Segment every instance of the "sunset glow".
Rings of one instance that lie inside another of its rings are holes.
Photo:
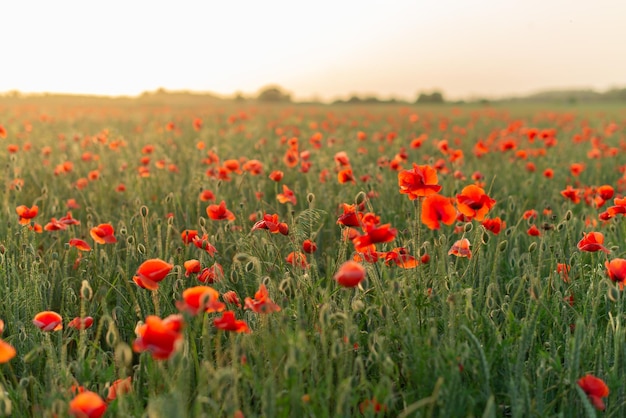
[[[25,92],[61,92],[118,95],[133,95],[160,87],[212,92],[225,95],[236,93],[255,94],[261,87],[274,82],[291,91],[296,99],[319,98],[327,100],[356,93],[412,99],[418,91],[440,89],[450,98],[523,94],[549,88],[607,88],[626,85],[626,57],[622,52],[626,29],[621,21],[626,14],[626,3],[618,1],[587,2],[551,1],[397,1],[393,2],[371,1],[323,1],[307,4],[285,1],[249,2],[182,1],[178,2],[114,1],[102,3],[63,1],[8,2],[2,6],[0,92],[19,90]]]

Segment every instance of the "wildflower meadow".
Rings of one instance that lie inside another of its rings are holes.
[[[614,106],[505,106],[313,105],[183,101],[160,103],[106,100],[76,105],[42,98],[6,99],[0,100],[0,159],[2,168],[0,243],[0,415],[20,417],[379,417],[623,417],[626,413],[626,305],[623,293],[626,272],[626,111]]]

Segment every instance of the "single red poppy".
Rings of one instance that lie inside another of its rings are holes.
[[[598,232],[592,232],[588,233],[585,233],[582,239],[577,243],[577,248],[582,251],[593,252],[602,251],[606,253],[610,252],[607,248],[602,245],[604,241],[604,237],[602,233]]]
[[[451,202],[451,199],[437,194],[431,194],[424,199],[421,211],[421,221],[430,229],[436,230],[440,228],[440,223],[442,222],[447,225],[451,225],[455,221],[457,212]]]
[[[269,176],[270,179],[276,182],[280,182],[282,179],[284,175],[285,174],[281,171],[277,170],[273,171],[272,171]]]
[[[273,233],[280,233],[284,235],[289,235],[289,228],[287,224],[279,221],[279,218],[277,214],[263,214],[263,220],[256,222],[253,226],[251,230],[253,231],[259,229],[266,229]]]
[[[586,393],[594,407],[599,410],[604,411],[606,407],[602,399],[603,398],[609,396],[609,389],[603,380],[593,375],[588,374],[581,378],[577,382],[578,386]]]
[[[292,205],[296,205],[297,203],[297,199],[294,193],[287,185],[283,184],[282,188],[284,193],[280,193],[276,196],[278,201],[282,204],[284,204],[288,202],[292,204]]]
[[[287,263],[288,263],[296,267],[300,267],[301,269],[305,269],[308,267],[308,263],[306,257],[306,255],[300,252],[299,252],[294,251],[289,253],[285,259]]]
[[[89,391],[85,391],[76,395],[69,403],[69,415],[79,418],[99,418],[103,416],[106,411],[107,406],[103,399],[96,393]]]
[[[158,282],[162,281],[169,273],[174,266],[160,259],[149,259],[142,263],[139,267],[133,279],[138,286],[151,290],[157,290],[159,286]]]
[[[420,166],[414,163],[413,165],[413,169],[401,171],[398,174],[398,182],[401,194],[407,194],[410,200],[437,193],[441,190],[442,186],[438,185],[438,180],[437,171],[433,168],[427,165]]]
[[[344,287],[356,287],[364,279],[366,275],[366,271],[364,267],[359,263],[351,260],[345,262],[341,265],[336,273],[333,278],[340,285]]]
[[[193,259],[185,261],[183,265],[185,269],[185,276],[188,277],[192,274],[195,273],[199,273],[201,270],[201,265],[199,260],[195,259]]]
[[[277,305],[269,298],[269,294],[267,289],[265,285],[261,284],[253,299],[249,297],[245,297],[245,309],[249,309],[257,313],[265,314],[274,312],[278,312],[282,309]]]
[[[229,210],[226,207],[225,201],[222,200],[219,205],[209,205],[206,210],[207,214],[211,220],[225,220],[232,221],[236,219],[235,215]]]
[[[77,317],[71,320],[68,324],[68,328],[72,328],[81,330],[90,328],[93,324],[94,320],[91,316],[88,316],[83,318]]]
[[[183,230],[181,234],[181,238],[185,244],[191,244],[198,235],[198,231],[196,230]]]
[[[475,185],[469,185],[462,189],[461,193],[456,195],[457,206],[458,210],[467,217],[471,219],[475,219],[478,221],[482,221],[491,208],[495,205],[496,201],[488,196],[483,189]]]
[[[43,331],[58,331],[63,328],[61,315],[53,311],[44,311],[37,313],[33,320],[33,324],[39,328]]]
[[[115,400],[120,395],[129,394],[132,390],[132,380],[131,375],[123,379],[118,379],[113,382],[109,387],[108,393],[106,401],[111,402]]]
[[[473,256],[470,247],[470,242],[467,238],[463,238],[458,240],[453,244],[448,253],[450,255],[454,255],[458,257],[466,257],[469,259]]]
[[[34,205],[30,208],[24,205],[16,206],[16,212],[19,218],[19,223],[23,225],[29,224],[32,219],[38,215],[38,206]]]
[[[498,235],[501,231],[502,229],[506,228],[506,223],[499,217],[495,217],[497,218],[490,219],[486,219],[481,223],[483,227],[487,230],[491,232],[495,235]]]
[[[145,323],[138,325],[135,331],[137,336],[133,343],[133,351],[140,353],[146,351],[150,352],[154,358],[160,360],[167,359],[176,351],[182,340],[183,317],[180,315],[171,315],[163,319],[153,315],[146,317]]]
[[[88,243],[81,239],[74,238],[69,241],[69,245],[76,248],[81,251],[91,251],[91,247]]]
[[[309,254],[314,253],[317,251],[317,244],[309,239],[305,239],[307,240],[304,240],[302,245],[302,249],[304,252]]]
[[[225,302],[229,304],[233,304],[237,306],[239,308],[243,307],[242,306],[241,302],[236,292],[232,290],[230,290],[221,295],[223,296],[222,297]]]
[[[620,258],[616,258],[612,260],[605,262],[605,266],[607,270],[607,274],[612,281],[617,283],[623,291],[626,281],[626,259]]]
[[[188,312],[190,315],[195,316],[202,312],[222,312],[225,308],[225,304],[219,301],[219,292],[211,287],[207,286],[196,286],[185,290],[182,292],[182,300],[176,302],[176,307],[182,312]]]
[[[223,267],[218,263],[214,263],[212,266],[204,268],[197,276],[198,281],[211,284],[220,281],[224,278],[224,274]]]
[[[245,321],[241,320],[236,320],[235,315],[233,311],[224,311],[221,317],[213,319],[213,323],[216,328],[227,331],[231,331],[239,333],[250,333],[251,331],[249,327]]]
[[[94,241],[99,244],[110,244],[118,242],[114,234],[114,229],[112,225],[108,223],[104,224],[100,224],[90,229],[90,235]]]
[[[406,249],[402,247],[398,247],[393,249],[385,254],[385,264],[388,265],[392,262],[396,264],[399,268],[410,269],[417,267],[419,263],[418,263],[417,259],[409,254]]]

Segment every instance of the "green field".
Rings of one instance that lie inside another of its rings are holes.
[[[89,416],[103,416],[198,417],[349,417],[353,416],[426,417],[533,417],[624,416],[626,412],[626,344],[625,317],[626,247],[626,112],[618,106],[532,106],[454,107],[279,105],[192,100],[154,101],[0,99],[0,161],[4,170],[1,197],[3,219],[0,228],[0,317],[4,322],[1,350],[0,415],[61,417],[83,408],[97,408]],[[366,276],[349,288],[338,270],[347,260],[357,260]],[[32,322],[38,314],[49,311],[60,314],[62,329],[43,331]],[[431,188],[442,200],[418,196],[423,178],[408,171],[437,173]],[[185,289],[206,285],[193,310]],[[76,317],[94,319],[89,329],[69,326]],[[110,390],[114,381],[131,377],[114,397]],[[232,216],[213,219],[221,201]],[[579,380],[590,374],[604,381],[609,393],[597,381]],[[466,238],[471,253],[453,247]],[[304,252],[305,239],[315,244],[316,252]],[[411,177],[402,194],[398,179]],[[279,182],[269,177],[273,171],[284,172]],[[76,398],[81,390],[96,396]],[[447,202],[451,219],[440,209]]]

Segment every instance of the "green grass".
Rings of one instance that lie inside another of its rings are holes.
[[[67,107],[34,103],[30,106],[0,105],[0,123],[7,131],[0,154],[4,169],[1,199],[4,220],[0,225],[0,317],[6,323],[2,338],[16,348],[17,356],[1,367],[0,413],[16,416],[65,416],[76,384],[106,397],[111,382],[131,375],[134,390],[110,403],[105,416],[233,416],[239,410],[247,417],[359,417],[362,402],[375,399],[384,410],[363,410],[363,416],[447,417],[460,416],[569,417],[602,415],[618,417],[626,413],[626,344],[624,294],[607,278],[604,261],[625,256],[626,225],[622,217],[588,226],[606,208],[568,201],[559,193],[569,185],[581,188],[609,184],[623,197],[626,184],[623,180],[626,114],[618,108],[541,109],[528,107],[490,108],[323,107],[240,105],[125,107]],[[221,293],[234,290],[242,301],[264,284],[282,311],[265,315],[234,307],[235,315],[249,324],[251,334],[234,334],[213,328],[214,313],[185,318],[182,345],[168,360],[154,360],[149,353],[132,352],[136,324],[152,314],[162,318],[178,313],[175,304],[184,289],[202,284],[184,273],[183,262],[194,257],[207,267],[216,262],[224,266],[224,279],[210,285]],[[507,226],[498,236],[486,231],[478,221],[460,222],[433,232],[419,222],[417,204],[398,192],[398,173],[378,163],[392,158],[404,148],[403,170],[443,159],[450,173],[439,172],[440,194],[453,197],[471,183],[473,172],[482,172],[485,191],[497,202],[488,217],[502,217]],[[360,203],[399,231],[393,242],[377,245],[378,252],[404,246],[414,256],[429,254],[430,261],[413,269],[366,262],[367,278],[355,289],[341,289],[332,278],[340,264],[355,254],[337,222],[341,203]],[[81,206],[71,212],[82,224],[39,234],[19,224],[14,207],[39,205],[38,224],[64,216],[70,197]],[[207,177],[207,150],[224,159],[259,159],[265,167],[262,175],[230,173],[230,181]],[[158,257],[176,266],[154,294],[131,281],[140,263]],[[602,378],[610,389],[605,413],[595,410],[575,382],[588,372]],[[252,230],[251,214],[275,213],[290,226],[289,236]],[[284,165],[285,138],[299,139],[299,151],[311,151],[309,173]],[[53,309],[64,317],[64,330],[44,334],[31,323],[36,313]],[[583,232],[601,231],[611,254],[580,252],[576,246]],[[288,265],[284,258],[309,238],[317,242],[318,252],[307,256],[308,269]],[[179,234],[189,228],[206,234],[219,253],[212,256],[192,245],[184,245]],[[341,150],[348,154],[357,183],[338,184],[333,156]],[[96,245],[88,233],[93,226],[112,223],[118,243]],[[556,129],[557,145],[546,149],[541,140],[527,141],[526,128]],[[231,222],[209,220],[205,207],[224,200],[237,219]],[[545,149],[545,154],[521,159],[496,147],[505,139],[513,139],[519,149]],[[621,151],[616,157],[588,158],[592,137]],[[447,255],[452,244],[463,236],[471,241],[472,259]],[[94,326],[81,332],[66,327],[72,317],[92,315]],[[79,251],[67,244],[71,238],[83,238],[94,248],[74,266]],[[281,205],[275,197],[286,183],[297,195],[297,205]],[[148,177],[138,176],[143,146],[153,144]],[[465,158],[452,164],[436,145],[444,139]],[[472,152],[475,142],[493,139],[492,151],[478,159]],[[78,190],[75,182],[98,168],[101,177]],[[67,174],[53,175],[54,167],[71,160],[75,168]],[[568,166],[577,161],[587,165],[579,177],[572,177]],[[571,265],[568,283],[556,271],[557,262]],[[201,202],[198,197],[202,189],[213,190],[217,202]],[[420,148],[410,148],[411,140],[425,133],[428,137]],[[267,177],[273,169],[286,174],[278,185]],[[526,232],[532,222],[541,229],[541,237],[531,237]],[[316,150],[308,141],[320,131],[322,147]],[[536,209],[537,219],[524,220],[524,211]],[[195,132],[191,121],[202,117],[203,129]],[[19,144],[20,151],[11,155],[6,149],[9,144]],[[617,132],[607,135],[604,127],[616,122]],[[552,180],[541,175],[546,167],[555,170]],[[318,180],[323,169],[330,172],[327,182]],[[584,142],[572,141],[588,127]],[[358,130],[367,133],[366,141],[357,141]],[[536,172],[526,171],[528,161],[535,163]],[[114,189],[122,182],[127,188],[122,194]],[[23,186],[12,187],[15,178],[23,179]],[[170,121],[176,125],[174,132],[164,129]],[[125,145],[114,149],[109,145],[117,140]],[[97,157],[83,162],[85,151]],[[466,179],[452,175],[459,169]],[[154,165],[164,159],[165,169]]]

